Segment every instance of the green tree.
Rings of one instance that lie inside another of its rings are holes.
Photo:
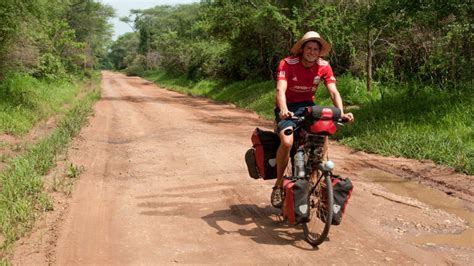
[[[85,56],[84,67],[93,67],[97,62],[98,58],[105,57],[107,52],[106,49],[111,43],[112,27],[110,23],[108,23],[108,19],[116,15],[112,7],[100,3],[93,0],[72,0],[66,15],[70,27],[74,30],[77,42],[85,43],[83,51]]]
[[[133,60],[137,53],[139,41],[138,34],[134,32],[130,32],[119,36],[117,40],[111,45],[110,50],[108,56],[113,65],[117,70],[121,70],[126,68]]]
[[[287,54],[291,47],[294,38],[295,26],[295,22],[290,19],[284,14],[284,10],[274,5],[268,1],[260,1],[256,2],[248,1],[237,1],[221,0],[207,3],[208,7],[206,13],[206,17],[210,27],[208,28],[209,34],[229,44],[229,50],[225,57],[225,64],[228,70],[227,76],[235,79],[260,78],[272,79],[275,70],[279,60]]]
[[[111,39],[111,27],[107,20],[113,15],[113,9],[109,6],[90,0],[74,0],[68,1],[54,0],[48,1],[44,0],[30,1],[6,0],[0,2],[0,73],[8,71],[20,71],[34,74],[40,77],[51,74],[57,70],[65,67],[65,71],[74,71],[87,66],[92,67],[96,64],[97,58],[105,56],[105,48]]]
[[[413,25],[410,29],[413,33],[412,38],[407,40],[410,56],[404,59],[404,73],[406,74],[415,72],[420,80],[425,81],[434,81],[454,84],[460,81],[464,82],[472,79],[472,44],[474,40],[474,23],[472,14],[474,13],[472,2],[465,0],[437,1],[410,1],[404,0],[398,2],[404,9]]]
[[[236,80],[255,78],[272,79],[279,60],[288,55],[293,44],[308,30],[315,30],[331,43],[333,50],[327,57],[337,75],[350,71],[354,76],[366,79],[368,91],[372,90],[372,80],[387,82],[402,82],[416,79],[422,82],[464,82],[471,79],[473,30],[472,5],[466,0],[436,1],[423,0],[419,1],[360,0],[356,1],[344,0],[337,1],[329,0],[308,1],[268,0],[257,1],[247,0],[203,0],[200,4],[173,6],[161,6],[144,10],[134,10],[125,21],[133,22],[139,37],[138,52],[145,58],[134,62],[145,64],[144,69],[159,67],[185,74],[192,78],[207,76]]]

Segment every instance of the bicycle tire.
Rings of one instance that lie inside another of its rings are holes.
[[[303,224],[303,228],[305,239],[307,242],[313,246],[317,246],[326,240],[331,225],[333,214],[333,208],[332,208],[334,201],[332,184],[330,176],[326,173],[321,181],[315,189],[311,188],[309,198],[310,217],[308,222]]]

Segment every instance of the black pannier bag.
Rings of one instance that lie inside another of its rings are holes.
[[[285,195],[283,207],[283,215],[286,219],[289,224],[296,225],[301,223],[305,223],[309,221],[309,203],[308,201],[309,183],[306,179],[296,178],[291,179],[291,177],[284,179],[283,184]]]
[[[341,224],[343,216],[345,212],[347,205],[352,193],[353,188],[353,184],[349,178],[344,178],[338,175],[331,175],[332,184],[333,188],[333,196],[334,200],[333,207],[333,218],[331,224],[333,225],[337,225]],[[323,217],[320,218],[323,219]]]
[[[253,133],[251,139],[254,146],[248,150],[245,155],[245,160],[247,165],[248,171],[250,176],[255,179],[262,178],[266,180],[276,178],[276,153],[278,148],[280,144],[280,140],[277,134],[271,131],[266,131],[256,128]]]

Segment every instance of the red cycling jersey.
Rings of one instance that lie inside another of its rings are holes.
[[[312,67],[308,68],[304,67],[299,57],[295,57],[287,57],[280,61],[278,72],[277,80],[287,80],[286,99],[287,103],[293,103],[313,101],[313,103],[315,99],[314,95],[321,80],[324,80],[325,85],[336,82],[331,66],[328,62],[320,58],[318,60]]]

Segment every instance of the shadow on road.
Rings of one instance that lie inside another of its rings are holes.
[[[277,245],[290,245],[305,250],[317,250],[318,248],[314,248],[303,242],[304,236],[301,226],[291,226],[278,219],[279,211],[270,206],[260,207],[254,204],[240,204],[236,205],[231,205],[228,209],[218,210],[208,215],[200,217],[212,227],[216,229],[219,235],[239,233],[242,236],[247,237],[260,244]],[[223,222],[230,222],[239,227],[235,230],[226,230],[219,224]]]
[[[234,204],[227,207],[221,204],[222,198],[209,198],[210,192],[220,191],[224,197],[235,200],[236,195],[232,188],[236,184],[231,183],[225,183],[213,184],[207,183],[189,186],[173,187],[166,190],[168,191],[155,194],[138,196],[137,198],[140,202],[137,206],[140,214],[150,217],[169,216],[175,217],[180,216],[190,219],[202,219],[210,226],[215,229],[217,235],[228,235],[237,234],[243,237],[248,238],[260,244],[293,246],[303,250],[318,250],[304,241],[304,235],[301,225],[295,226],[289,225],[280,218],[280,211],[268,205],[264,206],[259,206],[255,204]],[[210,212],[209,208],[214,206],[214,210]]]

